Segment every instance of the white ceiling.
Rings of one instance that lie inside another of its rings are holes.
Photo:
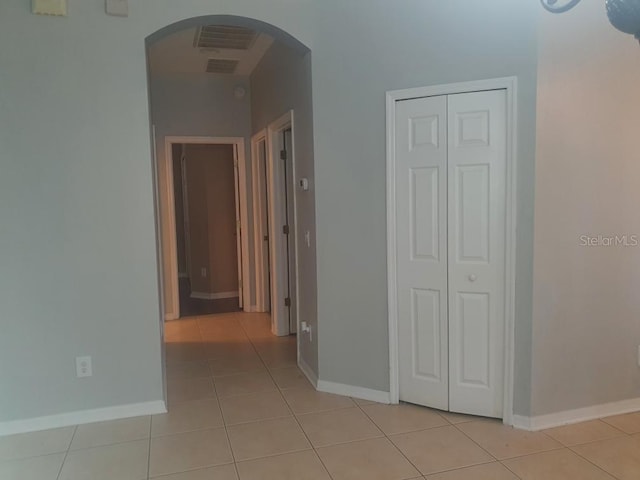
[[[251,74],[273,42],[273,38],[260,32],[249,50],[225,49],[200,49],[194,46],[198,29],[194,28],[174,33],[154,43],[149,49],[149,60],[151,72],[155,74],[182,73],[199,73],[209,75],[222,75],[205,73],[209,59],[222,59],[235,60],[239,62],[234,75],[247,76]]]

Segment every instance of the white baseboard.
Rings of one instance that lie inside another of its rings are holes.
[[[221,292],[217,293],[199,292],[191,292],[190,297],[196,299],[210,300],[230,298],[236,297],[240,296],[238,291],[234,291],[232,292]]]
[[[0,422],[0,437],[14,434],[30,432],[77,425],[112,420],[165,413],[167,409],[164,401],[152,401],[147,402],[95,409],[78,411],[48,416],[38,417],[29,419]]]
[[[176,320],[180,318],[179,315],[178,315],[174,313],[165,313],[165,315],[164,317],[165,321],[169,321]]]
[[[254,313],[258,312],[258,309],[256,305],[251,305],[249,306],[245,306],[243,309],[244,312],[250,313]]]
[[[317,375],[315,373],[302,358],[298,358],[298,366],[303,373],[307,378],[313,387],[317,389],[318,381]]]
[[[389,392],[381,391],[362,387],[343,384],[322,380],[318,380],[317,387],[318,391],[367,400],[379,403],[390,404],[391,402]]]
[[[513,426],[524,430],[535,431],[602,418],[610,416],[640,411],[640,398],[631,399],[586,407],[549,414],[531,417],[513,415]]]

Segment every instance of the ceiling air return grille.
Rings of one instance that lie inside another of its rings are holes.
[[[252,46],[257,36],[256,32],[247,28],[231,26],[214,26],[203,26],[197,31],[196,38],[195,47],[206,49],[222,49],[249,50]]]
[[[236,68],[239,62],[237,60],[217,59],[209,59],[207,65],[206,72],[209,73],[227,74],[231,74],[235,73]]]

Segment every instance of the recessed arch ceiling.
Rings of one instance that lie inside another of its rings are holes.
[[[199,27],[186,29],[176,32],[158,40],[149,46],[148,55],[151,74],[195,73],[211,75],[232,75],[246,76],[250,75],[273,43],[274,39],[266,34],[245,29],[240,30],[222,26],[218,27]],[[226,67],[224,73],[207,73],[208,66],[219,64],[230,65],[231,61],[238,62],[233,71]],[[219,48],[211,46],[220,44]]]

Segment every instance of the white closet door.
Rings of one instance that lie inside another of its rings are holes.
[[[447,99],[443,96],[397,102],[396,114],[396,159],[397,279],[400,400],[446,410],[448,406],[447,293],[447,178],[447,123],[446,119]]]
[[[506,193],[506,95],[504,90],[448,95],[448,171],[449,329],[450,411],[493,417],[502,417],[503,406],[504,306]]]

